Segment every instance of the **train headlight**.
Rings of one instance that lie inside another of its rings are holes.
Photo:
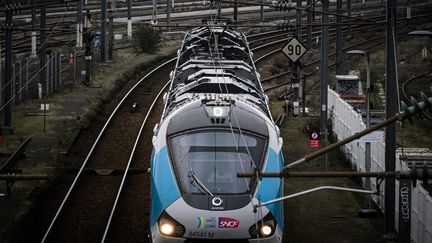
[[[272,236],[274,234],[276,226],[276,222],[272,214],[268,213],[262,220],[260,220],[249,228],[249,232],[252,238],[264,238]],[[257,228],[256,228],[258,225],[258,231]]]
[[[181,237],[184,235],[185,231],[185,227],[178,222],[170,216],[164,211],[160,217],[158,221],[158,224],[159,230],[162,235],[174,237]]]
[[[267,237],[271,235],[273,231],[271,226],[267,225],[266,226],[265,224],[261,226],[261,230],[260,230],[262,235],[265,237]]]
[[[160,225],[160,231],[162,234],[171,236],[174,232],[174,226],[172,224],[168,223],[163,223],[165,224]]]

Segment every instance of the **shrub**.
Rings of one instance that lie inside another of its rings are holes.
[[[151,27],[143,25],[140,25],[137,30],[135,35],[134,36],[134,43],[135,49],[139,52],[153,53],[154,52],[158,50],[158,46],[160,42],[160,35],[159,31],[156,30]]]

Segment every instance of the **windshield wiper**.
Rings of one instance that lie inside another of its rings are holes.
[[[189,176],[192,180],[192,184],[197,185],[201,190],[199,191],[204,191],[206,195],[214,196],[211,192],[198,178],[195,174],[189,162],[188,161],[189,169],[189,173],[188,178]]]

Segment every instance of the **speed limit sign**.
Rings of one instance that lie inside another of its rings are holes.
[[[287,44],[282,48],[282,52],[293,62],[295,62],[299,59],[307,52],[307,48],[295,37],[293,37],[293,38],[289,40]]]

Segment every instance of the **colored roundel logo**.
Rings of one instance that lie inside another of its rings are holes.
[[[310,134],[310,139],[313,140],[319,140],[319,133],[315,131]]]

